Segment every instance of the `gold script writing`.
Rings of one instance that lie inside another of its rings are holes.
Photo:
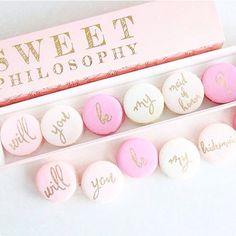
[[[200,147],[203,153],[213,152],[214,151],[219,150],[223,148],[227,148],[231,146],[231,145],[236,143],[236,137],[230,137],[226,140],[221,142],[216,143],[212,138],[210,142],[210,143],[207,144],[202,141],[200,143]]]
[[[186,102],[183,102],[185,101],[181,98],[178,99],[178,102],[181,107],[183,111],[187,111],[188,110],[196,103],[200,100],[201,100],[201,96],[197,94],[198,95],[194,95],[196,96],[190,99]]]
[[[177,81],[176,83],[171,85],[169,89],[171,91],[179,91],[179,88],[180,90],[183,86],[187,84],[187,82],[182,72],[181,75],[182,78],[178,80]]]
[[[185,154],[179,156],[175,155],[169,160],[169,163],[172,164],[176,163],[180,165],[178,166],[181,166],[182,170],[182,172],[186,172],[188,169],[189,165],[191,162],[188,157],[187,153],[183,153]]]
[[[65,144],[67,141],[65,136],[63,132],[63,128],[66,122],[70,119],[70,115],[69,113],[61,112],[62,116],[63,117],[61,117],[57,120],[55,124],[52,125],[53,130],[52,128],[51,132],[56,135],[60,135],[59,136],[61,143]]]
[[[103,114],[101,105],[100,103],[96,103],[96,113],[98,118],[101,123],[101,124],[105,124],[111,121],[112,120],[112,116],[107,114]]]
[[[136,153],[134,149],[132,148],[130,148],[130,155],[132,160],[133,160],[137,167],[142,168],[145,164],[146,166],[147,162],[144,158],[145,157],[142,157],[138,158]]]
[[[223,87],[226,92],[230,94],[232,94],[232,91],[228,85],[223,73],[219,72],[221,73],[218,73],[215,79],[217,84]]]
[[[133,109],[134,111],[138,111],[139,109],[139,108],[143,107],[148,109],[149,114],[152,115],[154,112],[154,102],[155,102],[157,101],[153,99],[153,101],[146,93],[145,96],[141,101],[137,101],[136,104]]]
[[[66,183],[64,180],[63,173],[61,168],[60,165],[55,165],[55,166],[50,168],[50,174],[51,178],[50,185],[46,187],[46,191],[45,189],[44,193],[47,198],[49,198],[54,195],[55,192],[61,190],[61,191],[65,191],[66,189],[70,187],[70,184]]]
[[[116,178],[114,177],[112,173],[110,173],[110,175],[106,177],[95,178],[95,180],[91,181],[92,186],[95,190],[93,195],[93,199],[95,200],[99,197],[100,191],[103,187],[105,185],[110,184],[114,184],[116,182]]]
[[[201,102],[202,97],[198,94],[196,94],[192,97],[190,97],[188,92],[186,91],[185,86],[188,82],[185,77],[183,73],[181,73],[181,79],[178,79],[176,83],[171,85],[169,88],[170,91],[175,91],[180,93],[180,95],[178,99],[178,102],[180,106],[184,112],[189,110],[195,104],[199,103],[200,100]]]
[[[30,143],[30,141],[35,140],[37,137],[35,135],[31,134],[28,128],[28,125],[24,117],[22,117],[18,120],[17,121],[17,130],[16,137],[10,141],[12,142],[8,145],[14,150],[18,148],[21,144],[26,143]]]

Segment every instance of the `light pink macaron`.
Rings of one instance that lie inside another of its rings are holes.
[[[126,174],[129,176],[134,177],[142,177],[150,175],[154,172],[157,166],[158,162],[158,153],[156,147],[149,141],[145,139],[141,138],[134,138],[126,141],[121,145],[117,154],[116,159],[118,167]]]
[[[227,103],[236,100],[236,67],[233,65],[229,63],[220,63],[209,67],[204,73],[202,77],[202,81],[204,86],[205,94],[208,98],[214,102],[219,103]]]
[[[39,191],[47,200],[54,202],[61,202],[69,199],[74,193],[76,189],[77,184],[77,180],[75,172],[72,166],[69,164],[63,161],[54,161],[44,164],[38,171],[36,177],[36,184]]]
[[[84,172],[81,179],[81,187],[84,193],[90,200],[101,203],[109,203],[117,199],[121,192],[123,187],[123,176],[120,170],[116,165],[111,162],[107,161],[98,161],[89,165]]]
[[[235,158],[236,150],[236,131],[229,125],[225,123],[214,123],[205,127],[201,132],[199,136],[198,142],[199,150],[201,154],[204,159],[210,162],[215,163],[228,159],[232,159]]]
[[[123,110],[121,105],[119,101],[114,97],[110,95],[100,94],[89,98],[86,102],[83,109],[82,114],[83,120],[86,127],[92,132],[99,135],[107,135],[116,132],[120,127],[122,123],[123,119]]]
[[[28,155],[32,153],[37,149],[38,149],[40,145],[42,140],[42,136],[39,122],[38,121],[34,116],[27,114],[18,114],[20,115],[15,115],[10,117],[6,120],[3,123],[1,129],[1,139],[3,147],[10,153],[14,155],[21,156]]]

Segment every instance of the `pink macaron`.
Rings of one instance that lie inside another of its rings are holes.
[[[36,184],[39,191],[46,199],[52,202],[61,202],[69,199],[74,193],[76,189],[77,184],[77,180],[75,172],[72,166],[69,164],[63,161],[54,161],[44,164],[38,171],[36,177]]]
[[[142,177],[150,175],[154,172],[157,166],[158,162],[158,153],[156,148],[150,141],[140,138],[134,138],[126,141],[121,145],[117,154],[116,159],[118,167],[122,170],[122,172],[132,177]]]
[[[1,139],[3,147],[10,153],[14,155],[21,156],[28,155],[32,153],[37,149],[38,149],[40,145],[42,140],[42,136],[39,122],[38,121],[34,116],[27,114],[19,114],[21,115],[16,115],[12,116],[3,122],[1,129]]]
[[[83,120],[86,127],[92,132],[99,135],[107,135],[116,132],[120,127],[122,123],[123,119],[123,110],[121,105],[119,101],[114,97],[110,95],[101,94],[90,97],[87,101],[84,106],[82,113]]]
[[[214,102],[219,103],[227,103],[236,100],[236,67],[233,65],[229,63],[220,63],[209,67],[204,73],[202,77],[202,81],[204,86],[205,94],[208,98]]]

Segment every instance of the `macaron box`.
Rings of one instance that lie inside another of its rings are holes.
[[[174,178],[191,176],[196,173],[202,161],[216,162],[233,157],[236,152],[236,133],[234,129],[236,121],[236,47],[230,47],[207,52],[200,51],[188,54],[186,58],[171,57],[171,61],[160,64],[134,71],[110,77],[93,82],[66,89],[9,105],[0,108],[1,141],[0,150],[0,162],[2,168],[34,162],[38,163],[39,169],[36,178],[36,184],[40,193],[50,200],[55,201],[66,200],[74,194],[76,187],[76,177],[72,166],[79,170],[79,177],[82,190],[89,199],[101,202],[108,202],[113,200],[116,191],[119,193],[124,180],[123,175],[134,178],[145,177],[159,171],[169,177]],[[219,48],[222,44],[223,35],[214,12],[214,4],[210,2],[200,2],[192,4],[201,4],[205,10],[210,8],[214,19],[211,25],[216,47],[203,41],[200,48],[208,50]],[[200,43],[193,40],[192,49]],[[158,4],[154,7],[161,7],[158,2],[146,5]],[[95,176],[96,172],[100,177]]]
[[[138,5],[133,7],[70,23],[44,30],[0,41],[0,107],[76,86],[136,70],[197,54],[220,48],[224,42],[224,37],[214,4],[210,1],[198,2],[171,2],[160,1]]]

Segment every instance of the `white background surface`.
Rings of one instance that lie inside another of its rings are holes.
[[[160,174],[159,170],[153,176],[143,179],[132,179],[126,178],[124,193],[120,201],[107,205],[97,205],[84,198],[78,190],[73,198],[64,204],[52,204],[44,200],[38,195],[33,182],[33,178],[40,163],[35,163],[0,171],[0,236],[37,236],[48,235],[71,236],[77,235],[82,236],[105,236],[158,235],[162,236],[193,235],[236,236],[236,160],[212,166],[203,161],[200,171],[193,179],[173,181]],[[0,2],[0,39],[30,32],[63,23],[137,4],[137,2],[43,2],[45,3],[19,2],[9,3]],[[233,45],[236,41],[236,2],[222,2],[217,2],[217,7],[221,17],[226,36],[226,46]]]

